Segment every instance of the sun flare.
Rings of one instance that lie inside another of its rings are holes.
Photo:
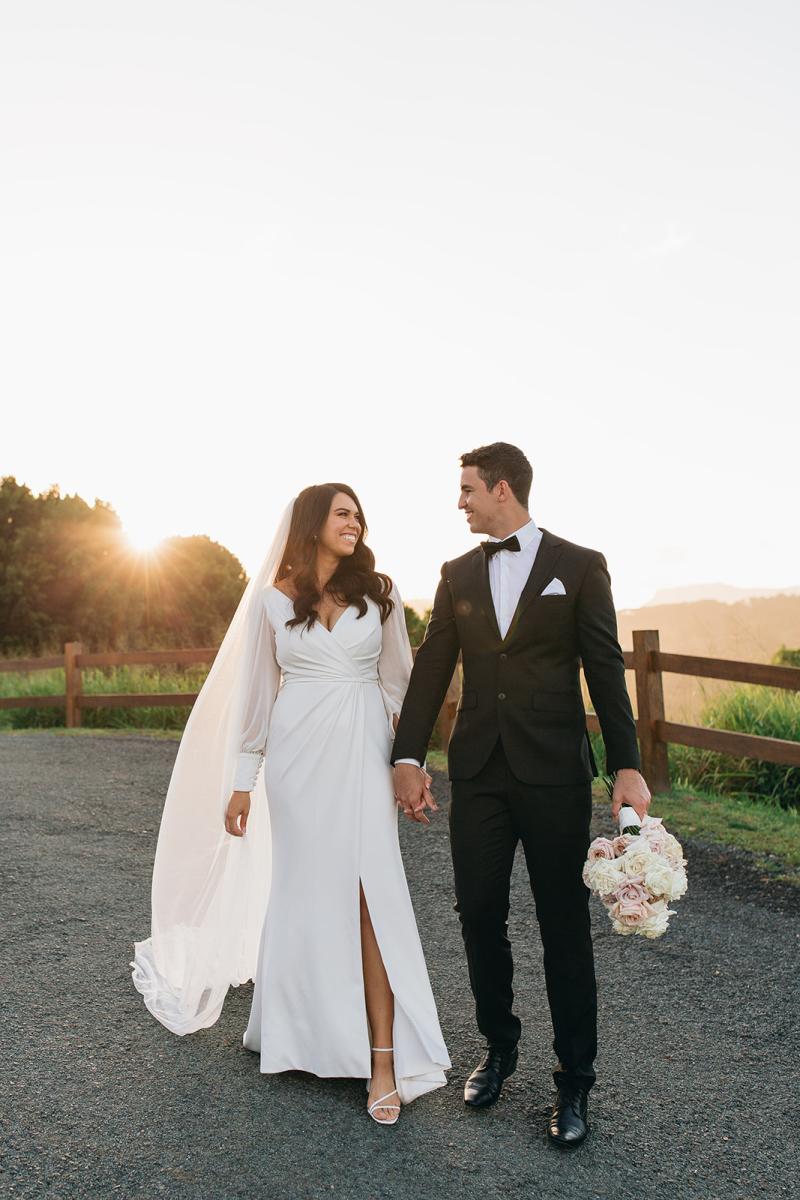
[[[140,555],[151,555],[156,553],[164,538],[160,535],[155,535],[148,528],[125,527],[124,531],[125,539],[131,550]]]

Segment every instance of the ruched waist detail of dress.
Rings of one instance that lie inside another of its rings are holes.
[[[378,684],[379,680],[377,676],[333,674],[320,674],[315,676],[295,675],[284,676],[282,687],[294,683],[312,683],[318,685],[329,683],[334,684],[348,683],[363,684]]]

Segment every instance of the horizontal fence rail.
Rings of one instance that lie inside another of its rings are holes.
[[[206,648],[154,651],[111,652],[99,653],[77,653],[75,659],[76,666],[80,668],[121,666],[126,665],[188,665],[207,662],[212,664],[218,651],[218,647]],[[64,665],[62,660],[58,665]]]
[[[712,750],[738,758],[748,757],[778,764],[800,767],[800,742],[711,728],[699,727],[659,720],[656,724],[656,735],[660,741]]]
[[[791,690],[800,690],[800,668],[717,659],[698,656],[674,654],[657,651],[651,654],[650,670],[753,684]]]
[[[749,758],[800,768],[800,742],[671,722],[665,718],[662,674],[671,673],[800,691],[800,668],[771,665],[664,652],[660,650],[658,630],[633,632],[633,651],[623,651],[625,669],[634,672],[637,709],[637,730],[641,751],[642,771],[652,791],[662,791],[670,788],[667,745],[678,744],[714,751],[738,758]],[[114,694],[83,694],[82,673],[83,669],[138,665],[190,665],[214,662],[219,647],[113,652],[85,653],[78,642],[66,643],[63,656],[0,660],[0,672],[31,672],[61,668],[65,673],[65,694],[0,697],[0,709],[27,707],[65,707],[67,727],[81,726],[81,712],[87,709],[189,706],[197,700],[198,692]],[[456,715],[459,689],[458,670],[451,683],[437,721],[443,748],[447,746]],[[599,717],[589,711],[585,725],[590,732],[602,733]]]
[[[0,660],[0,673],[7,672],[25,672],[58,668],[64,668],[64,655],[47,657],[11,659]]]

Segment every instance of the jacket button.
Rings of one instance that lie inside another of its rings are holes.
[[[499,657],[501,661],[505,661],[508,657],[507,653],[501,653]]]
[[[506,699],[506,694],[502,692],[498,694],[498,699],[502,701]]]

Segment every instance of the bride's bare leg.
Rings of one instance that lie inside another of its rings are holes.
[[[392,1047],[393,1041],[394,999],[375,935],[363,890],[360,886],[360,912],[362,956],[366,1006],[372,1041],[371,1045],[377,1047]],[[395,1090],[395,1085],[392,1053],[372,1053],[372,1081],[367,1104]],[[377,1108],[374,1114],[381,1120],[392,1120],[397,1114],[397,1109]],[[390,1095],[387,1102],[395,1105],[400,1103],[398,1095]]]

